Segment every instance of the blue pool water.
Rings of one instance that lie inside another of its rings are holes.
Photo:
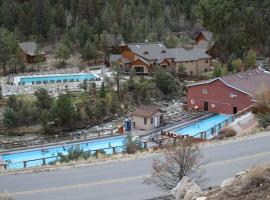
[[[42,151],[41,149],[37,150],[24,151],[16,153],[6,154],[2,155],[2,160],[5,161],[9,161],[9,164],[7,165],[7,169],[20,169],[24,167],[23,162],[24,161],[37,159],[50,157],[57,156],[57,153],[62,153],[66,155],[67,153],[67,149],[72,147],[73,146],[79,145],[79,147],[85,151],[91,151],[112,147],[117,147],[116,150],[117,152],[121,152],[124,150],[123,147],[119,147],[119,146],[123,146],[125,142],[125,136],[119,136],[114,138],[102,139],[98,140],[90,141],[86,143],[77,144],[73,144],[57,147],[47,148]],[[42,160],[37,160],[35,161],[27,162],[27,167],[41,166],[42,164]],[[56,160],[56,158],[48,158],[50,159],[46,159],[46,163],[52,162]],[[108,154],[112,154],[112,149],[106,149],[106,153]]]
[[[20,84],[24,85],[27,84],[27,85],[32,84],[46,84],[53,83],[72,82],[76,82],[86,80],[96,80],[98,77],[91,73],[82,73],[78,74],[57,75],[39,76],[20,77]]]
[[[211,134],[211,130],[209,129],[213,128],[220,123],[221,123],[221,127],[225,126],[226,122],[224,121],[228,119],[232,116],[228,115],[219,114],[212,117],[205,119],[183,128],[179,129],[175,131],[178,134],[183,135],[196,136],[201,132],[207,132],[207,136]],[[219,131],[219,127],[216,127],[216,132]],[[231,122],[230,119],[229,122]]]

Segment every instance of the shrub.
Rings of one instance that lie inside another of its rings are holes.
[[[10,195],[4,194],[0,194],[0,200],[15,200],[9,196]]]
[[[91,155],[90,151],[86,152],[78,146],[73,146],[69,148],[68,148],[67,152],[68,152],[67,154],[59,153],[58,154],[59,159],[58,157],[58,159],[61,163],[64,162],[76,161],[83,158],[84,159],[88,159]]]
[[[263,128],[267,128],[270,124],[270,113],[259,113],[258,115],[257,113],[257,118],[260,126]]]
[[[142,146],[140,140],[138,139],[133,140],[135,139],[130,135],[128,135],[126,141],[126,152],[129,154],[133,154],[137,152],[139,150],[141,150]]]
[[[219,133],[221,135],[221,139],[225,137],[225,138],[230,137],[232,137],[236,135],[237,134],[235,130],[231,128],[226,128],[222,129]]]
[[[266,179],[265,176],[266,170],[261,166],[257,166],[259,167],[252,168],[252,169],[248,171],[248,173],[250,180],[250,186],[253,186],[258,187],[263,183],[264,183]]]

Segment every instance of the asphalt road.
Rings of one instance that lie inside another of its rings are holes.
[[[134,160],[113,162],[104,164],[65,169],[47,172],[0,176],[0,192],[8,192],[18,200],[46,200],[50,199],[57,200],[139,200],[148,199],[166,194],[158,189],[154,186],[148,186],[142,183],[143,178],[151,173],[151,166],[153,159],[159,156],[150,156]],[[205,159],[210,161],[204,167],[206,171],[205,177],[208,179],[204,186],[210,186],[219,185],[221,181],[232,176],[236,173],[257,164],[270,161],[270,135],[226,144],[205,147],[201,148]]]

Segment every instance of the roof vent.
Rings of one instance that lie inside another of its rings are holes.
[[[260,74],[261,72],[258,70],[256,70],[256,73]]]
[[[237,75],[238,78],[242,79],[243,77],[241,75]]]
[[[146,51],[142,54],[146,54],[145,55],[150,53],[147,51]]]

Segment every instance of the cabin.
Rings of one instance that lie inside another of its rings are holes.
[[[212,33],[208,31],[202,31],[200,32],[199,32],[195,38],[196,44],[197,44],[203,41],[212,41],[213,37],[213,33]]]
[[[151,130],[160,127],[160,124],[161,126],[163,120],[163,116],[161,111],[159,108],[151,106],[141,105],[140,106],[136,108],[136,109],[132,114],[135,126],[136,129],[145,130]]]
[[[34,42],[23,42],[18,44],[20,51],[20,56],[23,62],[28,63],[35,63],[37,62],[46,61],[46,53],[38,48],[37,44]]]
[[[230,75],[196,83],[187,86],[187,105],[189,109],[197,109],[197,110],[215,113],[232,114],[236,114],[241,111],[253,105],[257,101],[257,97],[264,88],[270,88],[270,73],[260,68],[256,68],[258,69],[249,70]]]

